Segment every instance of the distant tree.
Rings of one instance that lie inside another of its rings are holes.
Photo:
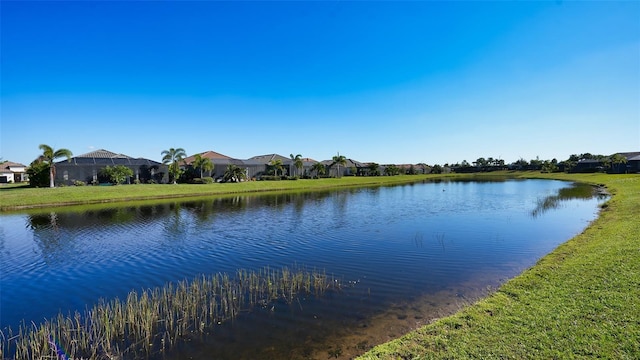
[[[463,160],[461,164],[459,165],[462,167],[469,167],[471,166],[467,160]]]
[[[303,168],[304,164],[302,159],[302,155],[298,154],[294,156],[293,154],[290,154],[290,158],[292,159],[294,166],[297,170],[295,175],[299,176],[298,172]]]
[[[320,176],[325,174],[326,173],[326,169],[325,165],[320,162],[317,162],[312,165],[311,170],[315,172],[317,177],[321,177]]]
[[[101,170],[102,175],[108,178],[112,184],[117,185],[121,184],[125,182],[127,178],[133,176],[133,170],[123,165],[116,165],[112,167],[111,166],[107,166]]]
[[[441,174],[443,171],[443,169],[441,165],[435,164],[434,166],[433,164],[432,171],[430,171],[434,174]]]
[[[337,177],[341,177],[340,172],[340,165],[345,166],[346,166],[346,157],[338,153],[337,155],[332,157],[333,162],[331,166],[336,165],[337,165]]]
[[[368,168],[370,177],[371,176],[380,176],[379,164],[375,163],[371,163],[367,166]]]
[[[473,164],[478,167],[483,167],[487,166],[488,162],[487,161],[484,157],[481,157],[477,159]]]
[[[169,150],[165,150],[161,152],[163,164],[168,165],[168,170],[170,175],[172,178],[173,185],[177,183],[177,179],[179,178],[182,171],[180,167],[180,162],[186,157],[186,153],[184,149],[180,148],[170,148]]]
[[[284,168],[282,160],[278,159],[273,159],[269,164],[273,170],[274,172],[274,176],[278,177],[278,172],[279,170],[283,172],[284,170]]]
[[[529,163],[529,165],[532,169],[537,170],[538,170],[542,169],[543,161],[538,158],[540,157],[536,157],[536,159],[532,159]]]
[[[515,162],[514,161],[514,165],[519,166],[517,167],[521,169],[525,169],[529,166],[529,162],[522,158],[521,158]]]
[[[610,157],[610,161],[613,166],[618,167],[622,164],[626,164],[628,160],[627,159],[626,157],[622,155],[617,153],[618,154],[615,154]],[[625,167],[625,171],[626,173],[626,169]]]
[[[391,164],[392,165],[386,165],[384,171],[385,175],[390,176],[399,175],[400,173],[400,168],[395,165]]]
[[[407,174],[412,175],[418,174],[417,173],[417,172],[413,164],[411,164],[407,172]]]
[[[541,171],[545,173],[550,173],[558,171],[558,166],[552,162],[548,160],[544,160],[541,166]]]
[[[580,157],[580,156],[576,154],[571,154],[568,160],[568,161],[577,162],[582,159]]]
[[[43,152],[41,160],[49,165],[49,179],[50,177],[49,187],[54,188],[55,166],[54,162],[56,158],[66,157],[68,161],[73,155],[71,151],[67,149],[61,149],[55,150],[51,147],[45,144],[42,144],[38,146]]]
[[[214,165],[210,159],[202,157],[201,154],[197,154],[194,156],[194,160],[192,164],[192,165],[195,169],[199,169],[200,173],[200,178],[203,178],[203,171],[207,171],[209,176],[211,176],[211,172],[213,171],[214,167]]]
[[[45,187],[49,186],[49,182],[50,174],[49,175],[50,168],[49,164],[45,162],[39,157],[30,164],[26,171],[29,177],[29,182],[31,187]]]
[[[243,180],[246,180],[246,175],[245,170],[235,165],[231,164],[229,164],[223,175],[223,177],[222,181],[225,182],[239,182]]]

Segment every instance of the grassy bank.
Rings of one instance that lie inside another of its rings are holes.
[[[530,269],[505,284],[491,296],[449,317],[444,318],[388,343],[379,345],[364,355],[360,359],[490,359],[495,358],[534,359],[596,358],[619,359],[640,359],[640,175],[570,174],[529,174],[522,177],[558,178],[606,185],[613,198],[604,206],[598,219],[581,234],[560,246]]]
[[[32,208],[105,203],[155,199],[221,195],[239,193],[317,190],[341,187],[364,186],[387,185],[420,181],[428,178],[432,178],[436,175],[404,175],[406,176],[352,177],[317,179],[304,179],[292,181],[260,181],[237,183],[196,184],[156,184],[108,186],[75,186],[56,188],[0,187],[0,211],[18,210]]]

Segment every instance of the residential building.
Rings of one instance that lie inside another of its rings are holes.
[[[168,181],[167,177],[168,171],[167,166],[152,160],[141,158],[135,158],[122,154],[118,154],[104,149],[100,149],[89,153],[73,157],[69,160],[63,160],[55,163],[56,172],[55,177],[55,184],[73,185],[76,181],[81,181],[88,184],[103,183],[109,182],[108,179],[101,174],[101,170],[108,166],[122,165],[133,170],[133,176],[127,180],[127,184],[137,181],[144,183],[152,182],[163,183]]]
[[[27,166],[22,164],[9,161],[6,161],[0,164],[0,183],[15,183],[28,181],[28,176],[26,172]]]

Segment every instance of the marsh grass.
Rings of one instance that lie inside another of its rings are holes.
[[[340,291],[341,281],[316,270],[308,271],[301,267],[276,269],[266,268],[256,271],[238,270],[235,277],[224,274],[197,277],[189,281],[185,280],[177,283],[168,283],[164,287],[130,292],[126,299],[101,300],[91,308],[87,308],[83,313],[77,312],[67,315],[62,314],[39,325],[23,323],[16,332],[10,329],[0,333],[0,358],[6,358],[5,352],[15,359],[104,359],[147,358],[152,355],[169,351],[180,341],[194,334],[214,331],[214,327],[234,318],[241,312],[247,312],[257,307],[266,307],[279,301],[291,304],[302,295],[322,296],[326,291]]]

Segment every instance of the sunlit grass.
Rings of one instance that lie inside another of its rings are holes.
[[[377,346],[360,358],[365,359],[548,359],[583,358],[632,359],[640,358],[640,250],[640,175],[572,174],[545,174],[527,173],[524,177],[555,178],[605,185],[613,196],[604,206],[599,217],[581,234],[560,246],[530,269],[503,285],[497,292],[452,316],[444,318],[388,343]]]
[[[309,179],[274,181],[254,181],[239,183],[191,184],[153,184],[106,186],[73,186],[54,188],[0,188],[0,211],[15,210],[36,207],[46,207],[68,205],[74,205],[170,198],[222,195],[227,194],[277,191],[298,191],[327,189],[341,187],[382,185],[413,182],[435,177],[435,175],[403,175],[405,176],[350,177],[319,179]]]

